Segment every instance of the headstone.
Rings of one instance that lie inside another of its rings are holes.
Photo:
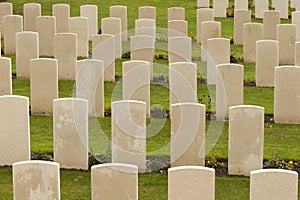
[[[295,66],[300,66],[300,42],[296,42],[295,45]]]
[[[72,17],[69,19],[69,23],[68,28],[70,33],[78,34],[77,35],[77,56],[86,57],[88,57],[89,45],[88,41],[89,39],[89,22],[88,18],[84,17]]]
[[[300,11],[296,11],[298,12],[292,12],[292,21],[291,23],[295,25],[296,25],[296,40],[297,42],[300,41]]]
[[[134,100],[141,101],[146,103],[146,114],[147,118],[150,118],[150,62],[138,60],[133,60],[131,61],[123,62],[122,65],[122,88],[123,100]]]
[[[25,32],[20,32],[16,33],[16,74],[18,78],[25,78],[29,79],[30,77],[30,60],[32,59],[39,58],[39,37],[37,32],[23,31]],[[30,47],[30,51],[28,50]]]
[[[265,11],[269,10],[269,0],[255,0],[255,18],[258,18],[262,19]]]
[[[279,42],[275,40],[260,40],[256,42],[256,86],[261,87],[274,87],[274,73],[275,69],[279,64]]]
[[[296,25],[290,24],[279,24],[281,25],[277,25],[277,39],[279,42],[279,63],[280,65],[285,64],[294,64],[295,45],[296,39]]]
[[[156,25],[154,20],[152,19],[139,19],[135,20],[135,35],[147,35],[153,37],[155,40],[156,38]]]
[[[201,23],[201,60],[203,61],[207,61],[207,39],[214,38],[220,38],[221,36],[221,22],[210,21],[206,21]]]
[[[134,165],[118,163],[110,163],[97,165],[92,166],[91,171],[91,181],[92,195],[92,199],[111,199],[134,200],[138,200],[138,167]]]
[[[244,24],[246,23],[250,23],[251,21],[251,10],[235,10],[234,13],[234,34],[233,38],[235,46],[236,45],[242,45],[243,43],[243,32]]]
[[[209,8],[210,6],[210,0],[197,0],[197,8]]]
[[[53,16],[38,16],[40,17],[36,17],[36,29],[39,35],[39,54],[42,56],[53,56],[54,54],[54,36],[56,32],[56,18]]]
[[[201,41],[201,23],[207,21],[214,21],[214,13],[213,9],[209,8],[199,8],[201,9],[197,9],[197,21],[196,19],[197,26],[196,24],[197,28],[197,43],[200,43]]]
[[[192,60],[192,41],[190,37],[173,37],[168,39],[168,59],[170,64],[178,62],[191,62]]]
[[[29,101],[28,97],[17,96],[11,95],[0,96],[0,134],[0,166],[11,165],[15,162],[21,161],[30,160],[30,137],[29,114]]]
[[[96,5],[81,5],[80,8],[80,16],[82,17],[86,17],[88,18],[89,36],[89,40],[91,40],[93,35],[99,34],[98,33],[98,6]]]
[[[108,18],[102,18],[101,27],[102,34],[110,34],[115,36],[115,54],[116,58],[121,58],[122,56],[122,35],[121,19],[117,18],[113,18],[112,17]]]
[[[104,63],[104,81],[115,81],[115,37],[114,35],[106,34],[101,34],[97,35],[92,36],[92,57],[93,59],[102,60]]]
[[[263,157],[264,135],[264,108],[257,106],[242,105],[238,106],[234,106],[230,107],[229,112],[229,140],[228,163],[228,173],[231,175],[239,175],[250,176],[250,171],[264,168],[263,167]]]
[[[281,169],[263,169],[261,170],[257,170],[251,171],[250,178],[250,200],[259,199],[272,199],[276,200],[285,199],[295,200],[298,199],[298,173],[294,171],[287,170]]]
[[[248,0],[234,0],[234,8],[235,12],[237,10],[248,10]]]
[[[190,200],[215,200],[215,170],[211,168],[204,167],[198,166],[181,166],[179,167],[168,168],[168,199],[177,200],[189,199]]]
[[[287,19],[288,19],[288,14],[289,4],[289,0],[278,0],[275,7],[275,10],[278,10],[280,13],[280,18]]]
[[[185,8],[181,7],[171,7],[169,8],[168,9],[168,21],[177,20],[185,20]]]
[[[13,164],[13,195],[15,200],[32,199],[47,199],[60,200],[60,177],[59,164],[54,162],[44,161],[23,161],[21,162],[17,162]]]
[[[11,64],[11,58],[0,57],[0,96],[5,95],[12,95],[12,81]]]
[[[148,61],[150,65],[149,72],[150,73],[149,76],[151,82],[153,79],[153,63],[155,51],[155,42],[153,37],[142,35],[138,35],[140,36],[132,36],[130,39],[130,44],[131,60],[139,60]]]
[[[7,15],[3,17],[3,29],[4,45],[4,54],[15,54],[16,52],[16,39],[15,34],[23,31],[23,17],[19,15]]]
[[[196,103],[179,103],[171,105],[171,148],[170,152],[171,160],[171,167],[182,166],[191,166],[189,165],[204,166],[205,164],[205,105]]]
[[[168,21],[168,38],[183,36],[187,37],[188,35],[188,22],[183,20],[170,20],[172,21]]]
[[[37,3],[27,3],[23,5],[24,24],[24,31],[36,31],[36,19],[34,19],[38,16],[41,16],[41,4]]]
[[[57,33],[59,34],[55,34],[54,41],[54,58],[57,59],[58,63],[58,78],[60,79],[64,79],[75,80],[76,72],[75,72],[77,57],[77,35],[72,33]]]
[[[156,23],[156,7],[150,6],[141,6],[143,7],[139,7],[139,19],[153,19]]]
[[[127,6],[110,6],[110,17],[119,18],[121,19],[121,35],[122,41],[126,41],[128,40],[127,31]],[[111,34],[110,32],[109,34]]]
[[[228,0],[213,0],[213,4],[214,16],[217,17],[222,18],[226,18],[227,16],[227,8]]]
[[[216,114],[217,120],[221,120],[228,119],[229,115],[229,107],[237,105],[242,105],[243,103],[243,88],[243,83],[244,69],[243,65],[226,63],[228,64],[221,64],[216,66],[217,68],[216,91]]]
[[[277,123],[296,124],[300,124],[300,118],[298,114],[300,111],[300,103],[299,101],[300,89],[299,85],[300,67],[290,66],[284,66],[275,68],[274,99],[274,121]]]
[[[89,104],[88,109],[89,116],[98,117],[104,117],[104,79],[103,75],[104,69],[104,63],[102,60],[87,59],[83,60],[77,61],[76,70],[76,97],[81,98],[88,100]]]
[[[195,63],[187,62],[176,62],[178,63],[174,63],[170,64],[169,69],[169,76],[170,98],[170,105],[177,103],[182,103],[186,102],[193,103],[197,103],[197,70],[197,66]]]
[[[244,62],[247,63],[253,63],[255,62],[256,50],[256,41],[264,39],[263,38],[263,25],[260,23],[246,23],[244,24],[243,33],[243,48]]]
[[[1,36],[3,39],[3,32],[4,34],[3,25],[3,17],[7,15],[13,15],[13,4],[11,3],[5,2],[1,2],[0,5],[0,33],[2,33],[2,36]]]
[[[49,115],[53,113],[53,100],[58,98],[58,63],[56,59],[44,58],[39,58],[30,60],[30,86],[31,108],[31,114],[44,114]]]
[[[53,125],[54,137],[54,161],[60,163],[61,168],[75,169],[79,169],[88,170],[88,105],[88,101],[83,99],[75,98],[63,98],[61,99],[57,99],[53,101]]]
[[[112,103],[112,163],[125,163],[137,165],[139,172],[144,172],[146,168],[146,103],[144,102],[132,100],[124,100],[120,101],[116,101]]]
[[[280,24],[280,12],[275,10],[264,11],[263,24],[263,39],[265,39],[276,40],[277,36],[277,25]]]
[[[216,65],[221,64],[230,63],[230,40],[225,38],[212,38],[207,40],[207,84],[216,84],[216,76],[217,72]]]
[[[56,17],[56,32],[59,33],[63,33],[68,32],[68,23],[70,16],[70,6],[67,4],[53,4],[52,9],[52,15]]]
[[[272,6],[273,8],[277,7],[278,1],[280,0],[272,0]],[[253,0],[253,2],[254,2],[254,1]]]

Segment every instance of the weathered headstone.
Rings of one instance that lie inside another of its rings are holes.
[[[235,46],[236,45],[242,45],[243,43],[243,32],[244,24],[246,23],[250,23],[251,21],[251,10],[235,10],[234,13],[234,34],[233,38]]]
[[[300,11],[296,11],[298,12],[292,12],[292,24],[296,25],[296,41],[300,41]]]
[[[182,62],[191,62],[192,60],[192,41],[190,37],[173,37],[168,39],[168,58],[170,65],[171,63]]]
[[[253,63],[255,62],[256,50],[256,41],[264,39],[263,38],[263,25],[260,23],[246,23],[244,24],[243,33],[243,48],[244,62],[247,63]]]
[[[255,18],[261,18],[262,20],[265,11],[269,10],[269,0],[255,0]]]
[[[171,7],[169,8],[168,9],[168,21],[177,20],[185,20],[185,8],[181,7]]]
[[[294,55],[295,59],[295,66],[300,66],[300,42],[296,42],[295,45],[295,57]]]
[[[197,0],[197,8],[209,8],[210,6],[210,0]]]
[[[141,6],[143,7],[139,7],[139,19],[153,19],[156,23],[156,7],[150,6]]]
[[[279,63],[280,65],[285,64],[294,64],[295,43],[296,41],[296,25],[290,24],[281,24],[277,25],[277,39],[279,42]]]
[[[13,15],[13,4],[11,3],[5,2],[1,2],[0,5],[0,33],[2,34],[1,36],[3,39],[3,32],[4,34],[3,25],[3,17],[7,15]]]
[[[36,17],[36,29],[39,35],[39,54],[42,56],[53,56],[54,54],[54,36],[56,32],[56,18],[53,16],[38,16],[40,17]]]
[[[280,24],[280,12],[275,10],[269,10],[271,11],[266,11],[264,12],[263,23],[263,39],[277,40],[277,25]]]
[[[16,52],[16,39],[15,34],[23,31],[23,17],[19,15],[7,15],[3,17],[3,30],[2,34],[4,38],[4,53],[7,54],[15,54]]]
[[[187,36],[188,34],[188,22],[183,20],[170,20],[172,21],[168,21],[168,38],[183,36]]]
[[[121,19],[121,35],[122,41],[126,41],[128,40],[127,31],[127,6],[110,6],[110,17],[119,18]]]
[[[275,10],[278,10],[280,13],[280,18],[287,19],[288,19],[288,14],[289,4],[289,0],[278,0],[275,6]]]
[[[201,60],[203,61],[207,61],[207,39],[214,38],[220,38],[221,36],[221,23],[219,22],[211,21],[201,22]]]
[[[250,176],[250,171],[264,168],[263,167],[263,157],[264,135],[264,107],[245,105],[241,105],[239,106],[234,106],[230,107],[229,112],[229,140],[228,163],[228,173],[231,175],[239,175]]]
[[[54,147],[54,161],[60,163],[61,168],[77,169],[81,169],[88,170],[88,101],[83,99],[75,98],[63,98],[61,99],[57,99],[53,101],[53,115]]]
[[[237,10],[248,10],[248,0],[234,0],[234,8],[235,12]]]
[[[38,16],[41,16],[41,4],[37,3],[27,3],[23,5],[24,24],[24,31],[36,31],[36,19],[34,19]]]
[[[5,95],[12,95],[12,83],[11,62],[11,58],[0,57],[0,96]]]
[[[63,33],[68,32],[68,23],[70,16],[70,6],[67,4],[53,4],[52,9],[52,15],[56,17],[56,32],[59,33]]]
[[[82,17],[86,17],[88,18],[89,36],[89,40],[91,40],[93,35],[98,34],[98,6],[96,5],[81,5],[80,8],[80,16]]]
[[[227,8],[228,0],[213,0],[213,5],[214,15],[215,17],[226,18],[227,16]]]
[[[197,28],[197,43],[200,43],[201,41],[201,23],[207,21],[214,21],[214,13],[213,9],[207,8],[199,8],[201,9],[197,9],[197,21],[196,19],[197,26],[196,24]]]
[[[154,20],[152,19],[139,19],[135,20],[135,35],[147,35],[153,37],[155,40],[156,38],[156,25]]]

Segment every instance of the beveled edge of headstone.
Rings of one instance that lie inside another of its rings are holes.
[[[53,103],[63,101],[73,101],[84,102],[88,103],[88,100],[86,99],[74,97],[67,97],[65,98],[58,98],[53,100]]]
[[[63,7],[62,6],[70,8],[70,5],[68,4],[60,3],[56,3],[58,4],[54,4],[52,5],[52,9],[55,7],[59,6]]]
[[[80,8],[87,7],[98,8],[98,6],[94,4],[83,4],[85,5],[80,5]]]
[[[121,18],[113,17],[105,17],[101,19],[101,22],[111,19],[117,20],[121,22],[122,21]]]
[[[149,35],[132,35],[134,36],[130,36],[130,38],[143,38],[141,37],[149,39],[153,39],[153,37]],[[145,29],[147,28],[152,28],[150,27],[145,27]],[[144,28],[136,28],[139,29],[144,29]]]
[[[88,23],[88,18],[87,17],[79,16],[73,16],[75,17],[71,17],[70,16],[69,21],[78,20],[79,20],[79,19],[83,21],[87,21]]]
[[[27,3],[23,4],[23,8],[24,7],[32,5],[41,7],[41,4],[40,3],[36,3],[32,2],[33,3]]]
[[[296,25],[294,24],[277,24],[276,26],[278,30],[279,26],[281,28],[282,26],[282,29],[290,28],[294,28],[296,31]]]
[[[179,106],[196,106],[204,108],[207,106],[204,104],[197,103],[191,102],[183,102],[181,103],[177,103],[171,104],[171,108],[173,108]]]
[[[275,13],[280,14],[280,11],[276,10],[266,10],[265,9],[264,14],[267,13]]]
[[[13,163],[13,167],[26,164],[45,164],[55,166],[59,169],[59,163],[50,161],[38,160],[30,160],[28,161],[21,161]]]
[[[279,66],[275,67],[275,72],[279,70],[290,69],[296,69],[300,70],[300,66],[289,65],[285,65],[283,66]]]
[[[47,19],[45,18],[52,19],[56,19],[56,16],[48,15],[44,15],[40,16],[36,16],[36,20],[41,19]]]
[[[121,5],[114,5],[109,7],[111,8],[109,9],[118,8],[124,8],[122,9],[126,8],[127,10],[127,6]]]
[[[121,104],[128,103],[126,104],[131,103],[136,103],[144,105],[146,105],[146,102],[135,100],[117,100],[119,101],[115,101],[111,103],[112,105]]]
[[[10,62],[11,62],[11,58],[7,57],[0,57],[0,61],[2,58],[2,60],[6,60]]]
[[[210,172],[215,173],[215,169],[207,167],[199,166],[180,166],[176,167],[172,167],[168,169],[168,172],[176,171],[181,170],[205,170]]]
[[[139,63],[141,65],[147,65],[151,63],[149,61],[141,60],[130,60],[122,62],[122,67],[128,63]]]
[[[239,67],[243,69],[244,69],[244,65],[240,64],[232,63],[222,63],[224,64],[220,64],[216,65],[217,69],[220,68],[222,68],[228,66]]]
[[[156,7],[154,6],[141,6],[138,8],[147,8],[156,9]]]
[[[57,33],[53,34],[56,36],[61,35],[69,35],[76,36],[77,38],[77,34],[76,33],[66,32],[60,32],[62,33]]]
[[[176,9],[185,10],[185,8],[184,7],[180,7],[174,6],[176,7],[168,7],[168,10]]]
[[[234,105],[236,106],[231,106],[229,107],[229,111],[233,111],[237,109],[244,108],[251,108],[260,110],[264,111],[265,109],[265,108],[261,106],[249,105]]]
[[[93,165],[91,168],[91,170],[94,170],[104,168],[111,168],[115,170],[120,171],[127,173],[138,173],[138,167],[139,166],[130,164],[122,163],[107,163],[103,164]]]
[[[260,169],[258,170],[254,170],[250,171],[250,176],[253,175],[259,174],[262,173],[286,173],[294,175],[298,177],[298,173],[295,171],[283,169]]]
[[[203,10],[214,11],[214,9],[212,8],[202,7],[204,8],[197,8],[197,12],[199,10]]]
[[[12,8],[13,4],[14,3],[5,2],[0,2],[0,5],[10,5]]]
[[[39,35],[38,32],[30,31],[20,31],[22,32],[18,32],[17,31],[16,36],[19,35],[30,35],[28,34],[33,35],[39,36],[37,35]]]
[[[139,18],[135,20],[135,23],[141,21],[150,21],[154,23],[155,26],[155,20],[151,18]],[[153,28],[151,27],[144,27],[147,28]]]
[[[188,23],[188,21],[186,20],[180,20],[177,19],[173,20],[168,20],[168,24],[169,23],[175,22],[173,23],[178,22],[183,22]]]
[[[30,59],[30,62],[43,61],[49,61],[56,62],[58,65],[58,60],[54,58],[33,58],[35,59]]]
[[[258,40],[257,39],[256,44],[266,43],[271,44],[278,44],[279,46],[279,41],[277,40],[267,39],[263,39],[262,40]]]
[[[186,64],[192,65],[196,70],[197,68],[197,64],[193,62],[173,62],[175,63],[170,63],[169,66],[175,67],[179,65]]]
[[[11,14],[13,15],[7,15],[3,16],[3,20],[6,18],[17,17],[23,19],[23,16],[21,15]]]
[[[9,98],[17,98],[19,99],[26,100],[28,104],[29,102],[29,97],[17,95],[2,95],[1,94],[0,99]]]
[[[223,37],[219,38],[211,38],[207,39],[207,42],[212,41],[225,41],[229,43],[230,45],[230,39],[226,38],[221,38]]]
[[[208,24],[217,24],[221,26],[221,22],[217,21],[203,21],[202,23],[201,21],[201,26],[204,26]]]
[[[82,63],[86,62],[89,63],[91,62],[101,64],[102,64],[103,66],[104,62],[103,60],[95,59],[83,59],[81,60],[77,60],[76,63]]]
[[[192,42],[192,38],[187,36],[175,36],[173,37],[169,37],[168,39],[169,41],[174,39],[175,40],[181,39],[181,40],[185,39],[183,40],[190,40],[190,42]]]

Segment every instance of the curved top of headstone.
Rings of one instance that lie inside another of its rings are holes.
[[[173,167],[168,169],[168,172],[183,170],[204,170],[210,172],[215,173],[215,169],[201,166],[180,166],[176,167]]]
[[[250,175],[254,175],[264,173],[282,173],[291,174],[297,176],[298,176],[298,173],[295,171],[288,170],[282,169],[260,169],[258,170],[254,170],[250,172]]]
[[[63,32],[61,33],[56,33],[55,36],[70,36],[77,37],[77,34],[69,32]]]
[[[230,110],[241,109],[252,109],[255,110],[253,109],[262,110],[263,112],[264,108],[264,107],[252,105],[235,105],[237,106],[232,106],[229,108]]]
[[[225,68],[229,67],[234,68],[242,68],[243,70],[244,66],[243,65],[234,63],[226,63],[222,64],[219,64],[215,67],[220,68]]]
[[[127,6],[119,5],[113,5],[115,6],[110,6],[110,9],[117,8],[127,9]]]
[[[1,100],[8,99],[15,99],[18,100],[16,99],[23,101],[29,101],[29,98],[24,96],[14,95],[2,95],[1,97],[0,95],[0,100],[3,99]]]
[[[88,103],[88,100],[81,98],[67,97],[69,98],[58,98],[53,100],[53,104],[55,102],[67,101],[71,101],[82,102]]]
[[[59,3],[57,4],[53,4],[52,7],[70,7],[70,5],[68,4]]]
[[[189,102],[181,102],[183,103],[179,103],[171,104],[171,109],[172,107],[183,106],[196,106],[205,108],[207,106],[204,104]]]
[[[285,66],[279,66],[275,67],[275,71],[279,71],[284,70],[284,71],[289,70],[300,70],[300,66],[297,66],[287,65]]]
[[[276,45],[280,43],[279,42],[278,40],[264,39],[262,40],[257,40],[256,43],[263,43],[272,44]]]
[[[34,35],[38,36],[38,32],[30,31],[21,31],[23,32],[18,32],[17,31],[16,36],[24,35],[25,36],[30,35]]]
[[[22,161],[13,163],[13,167],[21,165],[51,165],[56,167],[59,168],[59,163],[55,162],[48,161],[38,160],[31,160],[27,161]]]
[[[39,3],[27,3],[23,4],[24,8],[26,6],[37,6],[41,7],[41,4]]]
[[[80,8],[87,7],[98,8],[98,6],[93,4],[84,4],[86,5],[81,5]]]
[[[135,100],[118,100],[120,101],[116,101],[112,102],[112,105],[125,104],[136,103],[134,104],[146,105],[146,102]]]
[[[191,65],[195,67],[196,69],[197,64],[192,62],[173,62],[175,63],[171,63],[170,66],[177,67],[175,66],[186,65]]]
[[[33,58],[35,59],[31,59],[30,62],[56,62],[57,64],[58,60],[54,58]]]
[[[138,173],[138,166],[130,164],[120,163],[108,163],[104,164],[100,164],[92,166],[91,169],[92,170],[100,169],[105,168],[109,168],[113,169],[117,171],[120,171],[128,173]]]

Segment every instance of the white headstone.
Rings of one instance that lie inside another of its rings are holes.
[[[199,8],[201,9],[197,9],[197,17],[196,21],[197,25],[196,23],[197,29],[197,43],[200,43],[201,41],[201,23],[207,21],[214,21],[214,13],[213,9],[207,8]]]
[[[263,39],[267,39],[276,40],[277,38],[277,25],[280,24],[280,12],[275,10],[269,10],[271,11],[266,11],[264,12],[263,23]]]
[[[56,32],[59,33],[63,33],[68,32],[68,23],[70,16],[70,6],[67,4],[53,4],[52,7],[52,15],[56,17]]]
[[[292,24],[281,24],[277,25],[277,39],[279,42],[279,63],[280,65],[285,64],[294,64],[295,43],[296,41],[296,25]]]
[[[248,0],[234,0],[234,10],[248,10]]]
[[[12,81],[11,64],[11,58],[0,57],[0,96],[5,95],[12,95]]]
[[[168,21],[177,20],[185,20],[185,8],[181,7],[171,7],[169,8],[168,9]]]
[[[172,21],[168,21],[168,38],[183,36],[187,37],[188,33],[188,22],[183,20],[170,20]]]
[[[255,2],[255,18],[259,18],[262,19],[264,14],[264,11],[269,10],[269,0],[254,0]]]
[[[88,19],[89,35],[89,40],[91,40],[93,35],[98,34],[98,6],[96,5],[81,5],[80,8],[80,16],[89,18]]]
[[[244,24],[246,23],[250,23],[251,21],[251,10],[235,10],[234,13],[234,34],[233,38],[235,46],[236,45],[242,45],[243,43],[243,32]]]
[[[16,52],[16,39],[15,34],[23,31],[23,17],[19,15],[7,15],[3,17],[3,28],[2,26],[3,31],[2,34],[4,38],[4,53],[7,54],[15,54]],[[0,9],[1,11],[1,7]]]
[[[40,17],[36,17],[36,29],[39,35],[39,54],[42,56],[53,56],[54,54],[54,36],[56,32],[56,18],[53,16],[38,16]]]
[[[143,7],[139,7],[139,19],[153,19],[156,23],[156,7],[150,6],[141,6]]]
[[[296,41],[300,41],[300,11],[295,11],[297,12],[292,12],[292,24],[296,25]]]
[[[153,37],[155,40],[156,38],[156,25],[154,20],[152,19],[139,19],[135,20],[135,35],[147,35]]]
[[[3,32],[4,34],[3,25],[3,17],[7,15],[13,15],[13,5],[12,3],[4,2],[0,2],[0,33],[2,33],[2,39],[3,37]]]
[[[227,16],[227,8],[228,0],[213,0],[213,5],[214,15],[215,17],[226,18]]]
[[[127,6],[121,6],[117,5],[119,6],[110,6],[110,17],[119,18],[121,19],[121,35],[122,41],[126,41],[128,40],[127,31]]]
[[[253,63],[255,62],[256,50],[256,41],[264,39],[263,38],[263,25],[260,23],[246,23],[244,24],[243,33],[243,48],[244,62],[247,63]]]
[[[169,63],[184,62],[191,62],[192,60],[192,41],[190,37],[173,37],[168,39],[168,55]]]
[[[220,38],[221,36],[221,22],[210,21],[206,21],[201,23],[201,57],[202,61],[207,61],[207,39],[214,38]]]
[[[23,5],[24,24],[24,31],[36,31],[36,19],[34,19],[38,16],[41,16],[41,4],[37,3],[27,3]]]

